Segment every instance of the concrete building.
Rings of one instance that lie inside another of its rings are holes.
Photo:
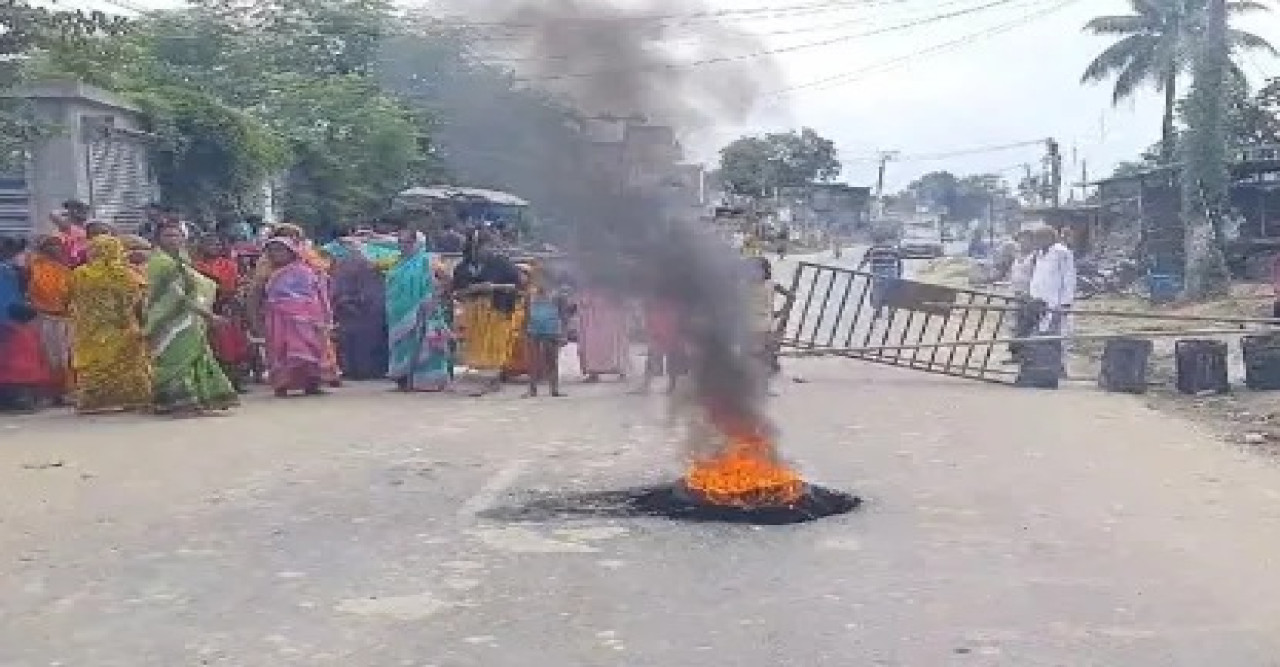
[[[39,233],[50,228],[49,215],[60,208],[63,202],[73,199],[89,203],[94,218],[114,223],[124,229],[131,229],[141,221],[147,204],[155,200],[157,193],[148,158],[148,145],[152,137],[142,130],[142,114],[139,109],[109,92],[73,81],[45,81],[9,94],[27,100],[35,117],[50,133],[33,146],[25,168],[0,175],[0,233],[15,234]]]
[[[632,188],[662,192],[676,208],[706,206],[706,197],[704,183],[705,171],[702,165],[683,163],[683,149],[676,136],[675,130],[669,126],[651,125],[640,116],[622,117],[605,115],[588,119],[583,128],[591,140],[588,159],[596,173],[603,174],[620,188]]]

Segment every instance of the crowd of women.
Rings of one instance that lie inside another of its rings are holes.
[[[423,234],[410,228],[383,235],[363,228],[322,247],[310,241],[298,225],[278,224],[256,241],[230,230],[193,238],[192,226],[164,217],[147,226],[151,238],[119,233],[72,205],[53,217],[54,232],[30,241],[0,238],[0,408],[25,411],[68,404],[83,414],[140,410],[183,417],[216,414],[236,406],[251,384],[265,381],[278,397],[323,394],[347,381],[391,380],[401,392],[437,392],[461,385],[474,396],[496,390],[504,381],[524,377],[533,396],[544,379],[559,396],[559,347],[573,339],[586,382],[597,382],[604,376],[626,377],[630,369],[629,312],[616,297],[579,286],[569,290],[536,261],[517,263],[499,248],[495,236],[476,228],[466,235],[461,259],[446,260]],[[456,368],[469,371],[460,381]]]

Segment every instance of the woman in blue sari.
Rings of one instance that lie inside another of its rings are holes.
[[[402,391],[441,391],[447,388],[450,378],[452,333],[445,316],[449,303],[442,298],[444,270],[436,264],[434,255],[427,252],[425,238],[421,233],[406,229],[400,236],[401,251],[400,258],[388,271],[386,283],[387,318],[390,356],[388,374]]]

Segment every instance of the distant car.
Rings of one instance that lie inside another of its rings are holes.
[[[899,245],[899,252],[904,259],[934,259],[944,256],[944,246],[941,234],[934,225],[911,225],[904,229]]]

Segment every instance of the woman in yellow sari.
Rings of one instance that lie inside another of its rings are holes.
[[[477,396],[499,388],[502,371],[510,362],[516,330],[515,313],[520,300],[521,276],[513,261],[490,248],[488,240],[478,231],[474,231],[468,239],[462,260],[455,268],[452,281],[452,288],[462,307],[460,327],[462,331],[461,364],[474,371],[493,374],[472,394]]]
[[[140,321],[140,308],[144,294],[141,284],[126,264],[124,244],[114,236],[99,236],[88,242],[87,263],[72,272],[69,288],[69,309],[72,325],[72,365],[76,379],[76,407],[81,414],[150,408],[152,401],[152,381],[150,357]]]
[[[528,303],[531,296],[532,284],[531,277],[535,266],[531,263],[519,263],[515,265],[520,273],[522,288],[512,316],[513,328],[511,339],[511,348],[509,352],[507,361],[502,370],[502,380],[507,381],[512,381],[528,374],[531,370],[526,341],[526,334],[525,330],[528,318]]]
[[[69,309],[69,294],[72,272],[62,242],[54,236],[43,236],[36,240],[35,249],[28,260],[28,300],[37,313],[34,323],[39,332],[44,357],[54,377],[54,385],[48,388],[48,393],[55,405],[62,404],[72,386]]]

